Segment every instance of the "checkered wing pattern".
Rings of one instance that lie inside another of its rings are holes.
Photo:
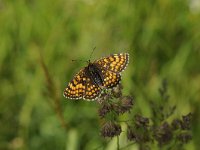
[[[104,79],[103,82],[103,86],[107,88],[111,88],[117,86],[121,80],[121,72],[125,69],[128,64],[129,60],[129,56],[128,53],[122,53],[118,54],[114,54],[107,57],[102,58],[94,62],[101,70],[102,75]]]
[[[103,82],[103,86],[106,88],[111,88],[116,86],[120,83],[121,79],[121,75],[118,73],[107,70],[106,69],[102,67],[101,70],[102,70]]]
[[[85,100],[91,101],[94,100],[99,97],[101,92],[101,88],[96,84],[92,84],[94,83],[90,80],[92,79],[88,80],[87,84],[86,85],[86,90],[85,94],[83,98]]]
[[[99,96],[101,91],[101,90],[98,86],[93,84],[91,81],[90,76],[89,78],[86,74],[86,69],[84,68],[85,69],[81,69],[74,77],[65,89],[63,94],[64,96],[65,97],[71,99],[80,99],[89,100],[93,100]]]
[[[128,53],[121,53],[119,54],[114,54],[107,57],[105,57],[95,61],[94,63],[95,63],[109,71],[117,73],[121,73],[126,67],[127,66],[129,61],[129,57]]]

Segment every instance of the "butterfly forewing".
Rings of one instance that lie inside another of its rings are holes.
[[[107,57],[105,57],[95,61],[94,63],[96,63],[101,66],[105,68],[105,69],[113,72],[120,73],[125,69],[129,61],[129,57],[128,53],[122,53],[118,54],[114,54]]]
[[[84,68],[77,73],[64,91],[64,97],[72,99],[78,99],[93,100],[97,97],[98,97],[101,91],[101,89],[96,85],[91,82],[91,78],[87,75],[86,70],[87,72],[86,68]]]
[[[86,81],[87,79],[84,69],[81,69],[74,77],[65,89],[63,95],[64,93],[64,97],[72,99],[82,99],[84,97],[86,89]]]

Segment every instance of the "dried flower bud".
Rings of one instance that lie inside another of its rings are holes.
[[[182,122],[181,126],[183,130],[190,130],[191,128],[191,126],[192,114],[190,113],[184,116],[182,116]]]
[[[135,115],[135,124],[137,128],[142,127],[148,127],[149,123],[149,118],[146,118],[140,115]]]
[[[108,104],[104,103],[106,104],[103,104],[101,108],[99,110],[99,116],[103,118],[104,117],[106,117],[104,116],[112,110],[112,105]]]
[[[139,140],[139,138],[136,133],[133,129],[133,127],[132,129],[129,125],[127,131],[127,139],[131,141],[135,141],[138,142]]]
[[[188,143],[192,138],[191,134],[187,133],[180,133],[177,137],[177,139],[183,143]]]
[[[136,129],[134,131],[133,127],[128,126],[127,132],[127,136],[128,140],[132,141],[139,142],[139,143],[144,142],[144,143],[150,141],[150,139],[149,132],[145,131],[141,129],[140,130]]]
[[[133,98],[129,96],[124,96],[121,100],[121,104],[122,106],[128,108],[126,109],[131,109],[133,105]]]
[[[108,101],[111,97],[111,95],[107,93],[102,93],[101,95],[97,100],[97,101],[99,104],[103,104],[103,103],[107,102],[107,99]]]
[[[155,130],[154,135],[156,140],[158,141],[159,145],[162,145],[166,144],[171,140],[173,136],[172,131],[170,125],[166,122],[164,122],[161,126],[156,129]]]
[[[115,110],[118,114],[122,114],[128,111],[130,111],[133,105],[133,101],[132,97],[128,96],[124,96],[124,98],[123,96],[119,104],[120,105],[115,105],[114,110],[115,108]]]
[[[103,126],[101,130],[101,135],[104,137],[112,137],[120,135],[121,131],[121,126],[120,125],[110,121],[108,122],[106,122]]]
[[[181,127],[182,121],[179,119],[174,119],[171,124],[172,125],[172,129],[175,130],[182,128]]]
[[[119,85],[111,89],[113,90],[111,91],[113,96],[116,98],[120,98],[122,95],[122,88],[123,90],[122,84],[119,84]]]

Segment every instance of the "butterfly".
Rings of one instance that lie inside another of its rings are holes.
[[[120,83],[121,79],[121,72],[124,71],[128,64],[129,60],[129,54],[127,53],[121,53],[117,54],[113,54],[107,57],[104,57],[97,60],[91,63],[90,61],[89,61],[87,66],[81,69],[74,77],[65,89],[63,93],[64,97],[71,99],[82,99],[90,101],[95,100],[99,97],[104,89],[109,89],[115,87]]]

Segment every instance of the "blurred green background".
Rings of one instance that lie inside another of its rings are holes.
[[[198,126],[199,121],[200,89],[200,2],[196,0],[158,0],[152,1],[138,0],[109,0],[105,1],[85,0],[37,0],[0,0],[0,150],[15,149],[29,150],[42,149],[56,149],[61,150],[65,149],[70,150],[83,149],[87,150],[94,149],[104,149],[111,150],[116,148],[116,138],[106,140],[101,137],[99,133],[101,123],[97,113],[98,108],[96,102],[76,101],[66,100],[62,95],[64,89],[67,83],[80,68],[87,64],[83,62],[72,62],[71,59],[77,59],[88,60],[93,48],[96,47],[93,55],[92,60],[114,53],[127,52],[130,54],[130,63],[123,75],[124,94],[135,94],[135,104],[132,112],[140,112],[145,116],[151,116],[146,97],[153,100],[159,96],[158,92],[162,79],[166,78],[169,84],[170,104],[178,106],[175,115],[179,117],[193,111],[197,114],[195,119],[196,125],[193,130],[193,140],[184,147],[187,149],[196,149],[199,145],[200,130]],[[122,147],[127,145],[127,140],[123,132],[120,138],[120,143]],[[137,145],[133,145],[128,149],[137,149]]]

